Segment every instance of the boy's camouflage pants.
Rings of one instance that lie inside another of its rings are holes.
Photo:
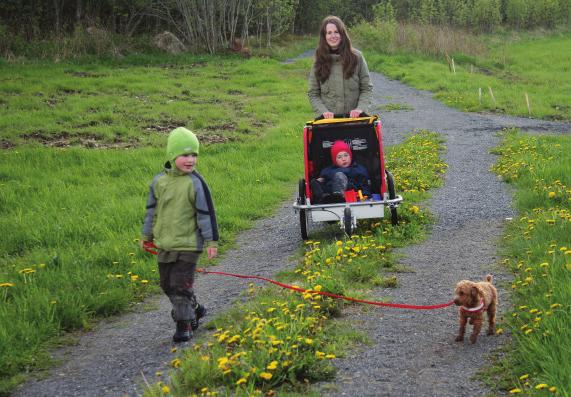
[[[195,319],[195,310],[198,305],[193,288],[196,267],[200,253],[191,251],[175,252],[160,252],[158,258],[160,281],[160,285],[162,289],[169,298],[172,304],[172,316],[175,321],[190,321]]]

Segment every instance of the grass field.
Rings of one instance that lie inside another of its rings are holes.
[[[564,396],[571,396],[571,332],[571,217],[571,138],[567,136],[530,136],[511,131],[506,134],[503,144],[496,151],[501,157],[493,169],[515,188],[514,202],[519,213],[505,233],[504,264],[515,274],[512,286],[512,309],[505,322],[505,331],[512,335],[512,343],[507,350],[507,356],[500,360],[495,369],[499,374],[494,378],[495,383],[513,394],[544,395],[549,391]]]
[[[428,190],[441,185],[446,166],[439,157],[445,146],[437,134],[423,131],[408,137],[403,143],[387,149],[387,165],[398,177],[395,181],[397,191],[405,195],[405,203],[399,207],[399,226],[393,226],[388,219],[365,222],[350,239],[339,236],[338,225],[331,226],[337,231],[332,236],[331,229],[322,231],[316,239],[306,242],[304,256],[294,271],[280,274],[281,281],[309,290],[302,294],[272,286],[261,288],[250,284],[248,301],[211,321],[211,328],[216,332],[203,335],[194,345],[172,360],[171,365],[174,369],[169,378],[158,382],[146,393],[151,396],[178,395],[222,395],[245,396],[280,395],[287,396],[318,395],[311,391],[311,383],[332,378],[335,372],[330,360],[345,353],[351,344],[368,337],[356,332],[350,324],[330,320],[338,315],[346,303],[319,295],[315,291],[366,298],[366,294],[374,287],[396,287],[398,278],[393,275],[395,262],[392,251],[394,247],[406,245],[423,237],[431,216],[418,204],[429,196]]]
[[[479,57],[458,53],[449,55],[449,62],[443,55],[440,59],[403,52],[391,54],[383,54],[370,50],[365,52],[369,68],[418,88],[433,91],[435,98],[452,107],[471,112],[485,111],[556,120],[571,120],[571,100],[569,94],[571,90],[571,34],[560,34],[546,37],[526,36],[486,37],[482,38],[488,49],[487,54]]]
[[[229,248],[235,235],[291,195],[302,172],[300,128],[311,115],[304,88],[309,59],[286,66],[269,58],[132,56],[120,60],[14,64],[0,63],[0,221],[3,242],[0,254],[0,395],[5,395],[32,371],[50,366],[47,349],[69,330],[89,328],[95,318],[128,310],[131,304],[158,290],[154,261],[137,248],[148,185],[153,175],[161,170],[166,136],[172,128],[184,125],[196,132],[203,143],[198,168],[212,187],[223,239],[222,250]],[[569,206],[570,144],[568,138],[528,137],[508,134],[506,144],[497,150],[502,156],[495,170],[518,189],[516,200],[520,213],[506,236],[505,264],[514,270],[514,313],[502,328],[514,336],[514,346],[496,368],[494,378],[501,389],[530,394],[552,392],[569,396],[569,352],[569,246]],[[447,62],[405,54],[388,56],[366,52],[369,67],[421,88],[431,89],[446,104],[472,111],[487,110],[525,115],[529,112],[522,93],[528,92],[532,116],[570,120],[569,36],[562,36],[492,45],[488,56],[480,59],[454,54],[456,73],[451,72]],[[356,293],[370,285],[394,285],[396,280],[383,277],[371,262],[391,267],[390,247],[419,239],[430,217],[419,204],[426,196],[425,190],[436,185],[445,167],[432,156],[439,154],[441,142],[433,135],[423,133],[411,138],[405,145],[387,149],[387,159],[407,200],[401,211],[406,224],[396,229],[387,224],[369,225],[373,232],[345,241],[324,240],[310,244],[296,274],[282,274],[283,279],[336,292]],[[309,380],[332,376],[327,360],[342,352],[341,345],[358,336],[343,329],[331,329],[318,315],[333,315],[340,308],[310,296],[274,295],[271,291],[252,289],[252,306],[245,309],[259,313],[244,319],[269,341],[276,343],[281,319],[271,321],[273,312],[301,314],[298,333],[303,336],[303,356],[295,356],[298,370]],[[171,365],[182,369],[197,363],[215,378],[206,387],[226,387],[246,393],[299,381],[289,367],[266,351],[256,356],[256,370],[246,377],[233,364],[245,361],[242,354],[219,361],[225,349],[239,346],[233,337],[248,328],[227,328],[242,313],[239,308],[214,323],[219,329],[207,361],[205,350]],[[182,391],[191,391],[192,373],[176,373],[173,384]],[[338,270],[331,263],[351,269],[339,283],[327,278]],[[232,383],[217,376],[215,370],[232,372]],[[418,164],[439,164],[438,169],[418,171]],[[154,387],[154,394],[165,393],[165,383]],[[286,47],[279,58],[293,56]],[[496,103],[492,103],[488,87],[492,87]],[[359,266],[348,267],[349,259]]]
[[[270,59],[204,58],[163,58],[150,60],[130,59],[117,64],[107,63],[66,64],[33,63],[20,65],[1,65],[3,99],[0,114],[3,150],[0,154],[0,233],[3,237],[0,260],[0,395],[5,394],[31,370],[49,366],[46,345],[66,331],[88,327],[95,317],[109,315],[128,309],[132,302],[158,290],[155,263],[140,251],[136,240],[140,233],[149,183],[162,167],[167,134],[174,126],[185,125],[197,132],[203,144],[198,167],[211,186],[217,208],[224,250],[230,245],[236,233],[248,227],[254,219],[264,216],[280,202],[289,197],[302,170],[300,133],[303,124],[311,115],[304,91],[306,64],[283,65]]]

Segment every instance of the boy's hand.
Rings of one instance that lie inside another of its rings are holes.
[[[217,256],[217,247],[208,247],[207,250],[207,256],[209,260],[210,260]]]
[[[140,240],[140,247],[145,251],[152,254],[157,254],[157,248],[153,243],[152,241],[144,240]]]

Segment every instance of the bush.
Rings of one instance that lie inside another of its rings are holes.
[[[498,0],[476,0],[472,12],[472,27],[476,29],[477,32],[483,32],[490,33],[497,29],[500,26],[501,20],[500,6]]]

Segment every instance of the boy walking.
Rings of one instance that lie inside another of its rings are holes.
[[[192,335],[192,331],[198,329],[199,319],[206,314],[206,309],[197,302],[193,287],[196,267],[200,253],[206,248],[208,259],[214,258],[217,254],[218,231],[213,201],[207,184],[195,169],[199,148],[199,142],[195,134],[183,127],[179,127],[170,132],[167,143],[167,160],[164,171],[155,176],[151,184],[146,207],[147,211],[142,232],[141,246],[153,242],[158,249],[158,262],[161,287],[172,303],[172,316],[176,324],[176,331],[173,337],[174,342],[188,341]]]

